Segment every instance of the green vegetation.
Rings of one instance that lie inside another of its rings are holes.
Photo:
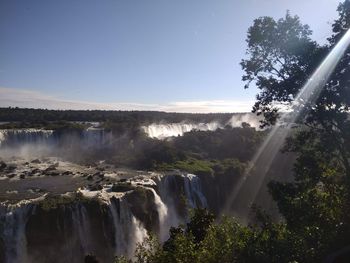
[[[84,203],[94,201],[98,202],[98,199],[95,199],[95,200],[84,197],[81,193],[77,192],[78,193],[72,193],[69,195],[51,195],[45,196],[45,198],[39,201],[38,204],[40,208],[46,211],[48,211],[52,209],[56,209],[60,207],[61,206],[78,203]]]
[[[228,128],[212,131],[193,131],[167,141],[162,141],[155,139],[148,138],[145,134],[141,133],[125,135],[115,141],[114,146],[100,154],[100,158],[105,158],[108,163],[123,167],[130,167],[138,169],[151,170],[171,170],[176,169],[185,171],[196,174],[207,175],[218,175],[227,173],[228,171],[240,173],[243,169],[244,164],[250,159],[266,133],[249,127],[243,128]]]
[[[286,183],[273,181],[269,183],[269,190],[283,218],[282,222],[274,222],[267,213],[255,207],[256,220],[254,225],[241,225],[233,218],[224,217],[214,223],[209,213],[200,210],[195,212],[187,226],[170,230],[170,238],[162,245],[153,237],[149,238],[136,251],[136,262],[203,262],[207,263],[224,262],[348,262],[350,257],[350,131],[349,111],[350,103],[349,97],[350,76],[350,47],[313,105],[304,102],[306,111],[298,120],[300,127],[286,143],[284,150],[295,153],[296,157],[294,168],[294,181]],[[308,26],[301,24],[299,18],[288,13],[285,17],[276,21],[270,17],[257,18],[248,32],[248,58],[242,61],[242,66],[245,72],[243,79],[248,87],[253,83],[261,90],[253,110],[265,117],[262,125],[267,126],[274,123],[279,116],[276,104],[289,102],[294,98],[307,79],[323,59],[350,27],[350,1],[346,0],[338,7],[339,17],[332,26],[333,32],[326,45],[321,46],[310,38],[311,32]],[[117,262],[126,262],[126,259],[117,259]]]
[[[313,105],[304,101],[305,113],[297,120],[299,128],[287,142],[284,151],[293,152],[296,157],[294,168],[294,180],[290,182],[269,182],[269,190],[283,219],[279,222],[274,222],[265,211],[255,207],[256,220],[250,225],[242,225],[235,218],[223,217],[216,221],[207,210],[195,210],[188,225],[170,229],[170,238],[162,245],[152,236],[139,246],[135,254],[136,262],[156,263],[175,262],[207,263],[222,262],[324,262],[347,262],[350,257],[350,123],[349,117],[350,101],[350,47]],[[228,185],[227,175],[231,178],[242,174],[247,161],[251,159],[255,151],[265,134],[250,128],[227,128],[213,132],[194,131],[169,141],[161,141],[148,138],[138,129],[139,125],[162,120],[166,116],[174,122],[187,118],[196,121],[221,116],[224,120],[228,115],[187,115],[150,112],[64,111],[0,109],[0,120],[22,122],[26,119],[51,122],[55,120],[74,121],[102,121],[105,128],[120,133],[132,129],[132,133],[119,138],[100,157],[113,164],[143,169],[179,169],[198,174],[217,177],[226,176],[224,182]],[[332,26],[333,32],[327,44],[321,45],[311,39],[311,31],[307,25],[303,25],[298,17],[287,12],[286,16],[278,20],[268,17],[257,18],[248,31],[248,56],[241,62],[247,89],[253,84],[260,90],[253,111],[264,118],[262,125],[267,126],[275,123],[279,116],[278,106],[292,101],[315,69],[350,27],[350,0],[346,0],[338,7],[339,17]],[[140,187],[127,198],[133,198],[133,203],[141,203],[151,194]],[[48,199],[42,206],[49,209],[68,202],[70,198]],[[153,208],[145,205],[146,209],[138,212],[147,213],[149,223],[152,219],[148,213]],[[127,262],[126,258],[118,258],[116,262]],[[118,185],[124,189],[128,185]]]
[[[176,169],[198,175],[209,175],[213,176],[230,175],[241,175],[244,170],[245,165],[243,163],[236,159],[212,160],[200,160],[193,158],[189,158],[182,161],[178,161],[169,164],[163,163],[155,167],[158,170],[163,171]]]
[[[212,163],[209,161],[202,160],[198,160],[193,158],[190,158],[182,161],[178,161],[169,164],[163,163],[157,166],[156,167],[157,170],[169,170],[176,169],[189,172],[190,173],[201,175],[213,175],[214,173],[213,169],[212,168]]]
[[[147,124],[155,122],[160,122],[165,120],[171,123],[175,123],[182,122],[184,119],[195,122],[204,122],[219,121],[225,124],[232,116],[232,114],[224,113],[199,114],[185,113],[171,113],[152,111],[114,111],[92,110],[58,110],[36,109],[25,109],[8,107],[10,108],[0,108],[0,122],[13,122],[38,123],[62,121],[77,122],[106,122],[124,124],[126,123],[131,124]]]

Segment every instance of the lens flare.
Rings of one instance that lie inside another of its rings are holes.
[[[289,133],[292,125],[300,115],[303,110],[305,103],[312,104],[315,102],[340,60],[343,56],[350,43],[350,30],[348,30],[315,71],[296,96],[291,106],[292,111],[284,113],[281,117],[279,122],[271,130],[251,161],[249,166],[240,180],[235,185],[229,197],[225,206],[225,213],[232,213],[243,221],[247,220],[251,204],[255,201],[258,194],[262,187],[267,173],[270,169],[271,165]]]

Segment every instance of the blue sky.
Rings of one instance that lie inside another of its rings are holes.
[[[145,109],[173,111],[248,111],[254,99],[256,89],[244,90],[241,80],[242,72],[239,63],[245,54],[246,45],[245,41],[247,29],[255,18],[266,15],[278,18],[284,16],[287,9],[300,16],[303,22],[309,24],[314,31],[314,39],[321,42],[330,34],[330,24],[337,16],[336,10],[339,0],[156,0],[69,0],[21,0],[0,0],[0,106],[19,106],[52,108]]]

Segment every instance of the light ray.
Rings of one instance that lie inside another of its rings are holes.
[[[294,100],[291,106],[292,111],[284,113],[280,118],[280,122],[273,127],[251,161],[249,166],[242,177],[235,185],[228,199],[224,209],[225,213],[232,213],[243,220],[247,219],[251,204],[256,200],[257,195],[262,187],[267,173],[271,165],[289,133],[292,125],[300,115],[304,109],[304,103],[313,104],[316,100],[348,47],[350,43],[350,30],[348,30],[337,44],[326,57],[297,95]]]

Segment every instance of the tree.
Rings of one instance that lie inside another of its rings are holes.
[[[291,102],[316,66],[322,58],[324,51],[317,43],[310,38],[312,32],[308,26],[301,23],[298,16],[292,16],[288,11],[286,16],[276,21],[270,17],[262,17],[255,20],[253,26],[249,27],[247,41],[248,45],[247,52],[248,58],[242,60],[241,65],[245,73],[241,79],[246,82],[245,88],[255,85],[261,91],[257,96],[257,100],[253,108],[253,112],[264,116],[263,125],[273,124],[278,116],[278,105]]]
[[[348,246],[350,242],[350,167],[349,163],[350,151],[350,123],[348,118],[350,101],[350,49],[348,48],[330,78],[324,86],[319,96],[312,105],[305,104],[306,112],[300,120],[300,127],[293,137],[289,138],[284,150],[294,152],[297,156],[294,171],[295,179],[292,183],[270,182],[269,188],[272,195],[286,221],[286,230],[290,235],[288,244],[294,252],[291,259],[303,262],[318,262],[334,252]],[[350,27],[350,1],[346,0],[338,6],[339,18],[333,23],[333,33],[327,45],[321,46],[310,39],[311,32],[307,26],[303,26],[297,17],[292,17],[288,12],[285,18],[276,21],[271,18],[261,18],[256,20],[248,33],[248,59],[242,61],[242,66],[245,71],[243,78],[247,83],[247,87],[253,82],[262,91],[257,97],[257,102],[252,110],[258,114],[263,114],[265,118],[263,125],[273,124],[278,117],[279,110],[277,105],[285,104],[293,100],[298,92],[323,58],[338,42]]]

